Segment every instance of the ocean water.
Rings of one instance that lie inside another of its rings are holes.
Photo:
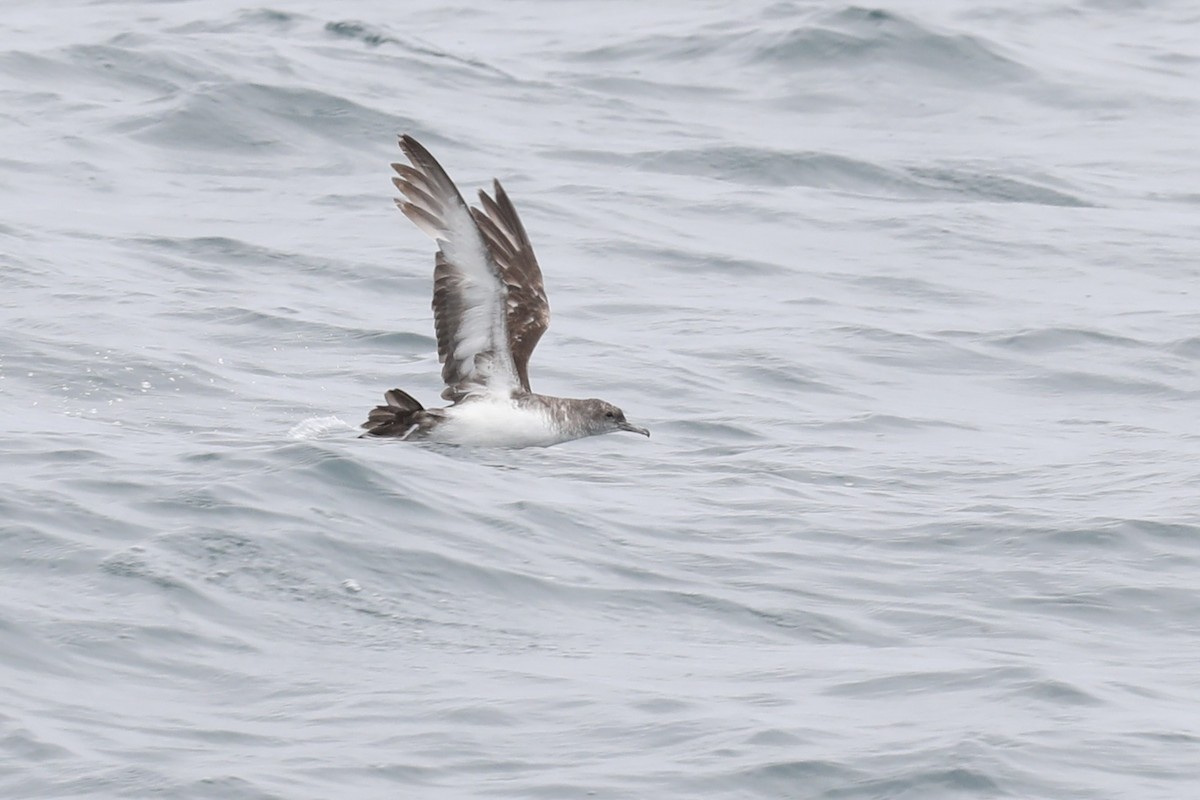
[[[7,798],[912,798],[1187,798],[1200,796],[1200,60],[1200,10],[1183,0],[1021,0],[1017,2],[504,2],[62,2],[6,6],[0,37],[0,399],[0,796]],[[555,317],[531,364],[536,391],[613,400],[654,437],[615,435],[519,452],[358,440],[364,414],[394,385],[432,404],[440,390],[429,306],[433,248],[393,207],[389,171],[401,131],[423,140],[468,193],[499,177],[521,211],[542,263]]]

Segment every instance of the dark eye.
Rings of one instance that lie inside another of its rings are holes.
[[[614,413],[610,411],[605,413],[605,417],[608,418],[614,418]]]

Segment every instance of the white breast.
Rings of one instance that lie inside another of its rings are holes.
[[[550,446],[568,439],[540,408],[519,407],[507,398],[477,400],[446,408],[444,420],[429,432],[429,440],[442,443],[489,447],[523,447]]]

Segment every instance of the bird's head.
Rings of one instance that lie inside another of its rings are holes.
[[[632,424],[627,421],[622,410],[613,404],[597,399],[584,400],[588,429],[591,436],[620,431],[634,432],[649,437],[650,433],[647,429]]]

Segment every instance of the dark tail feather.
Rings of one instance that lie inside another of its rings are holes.
[[[399,389],[393,389],[384,393],[385,399],[389,406],[411,412],[424,410],[420,402],[404,391]]]
[[[414,397],[399,389],[392,389],[384,394],[387,405],[377,406],[369,412],[368,420],[360,426],[368,431],[364,436],[393,436],[406,438],[416,423],[415,417],[417,413],[424,411],[423,407]]]

